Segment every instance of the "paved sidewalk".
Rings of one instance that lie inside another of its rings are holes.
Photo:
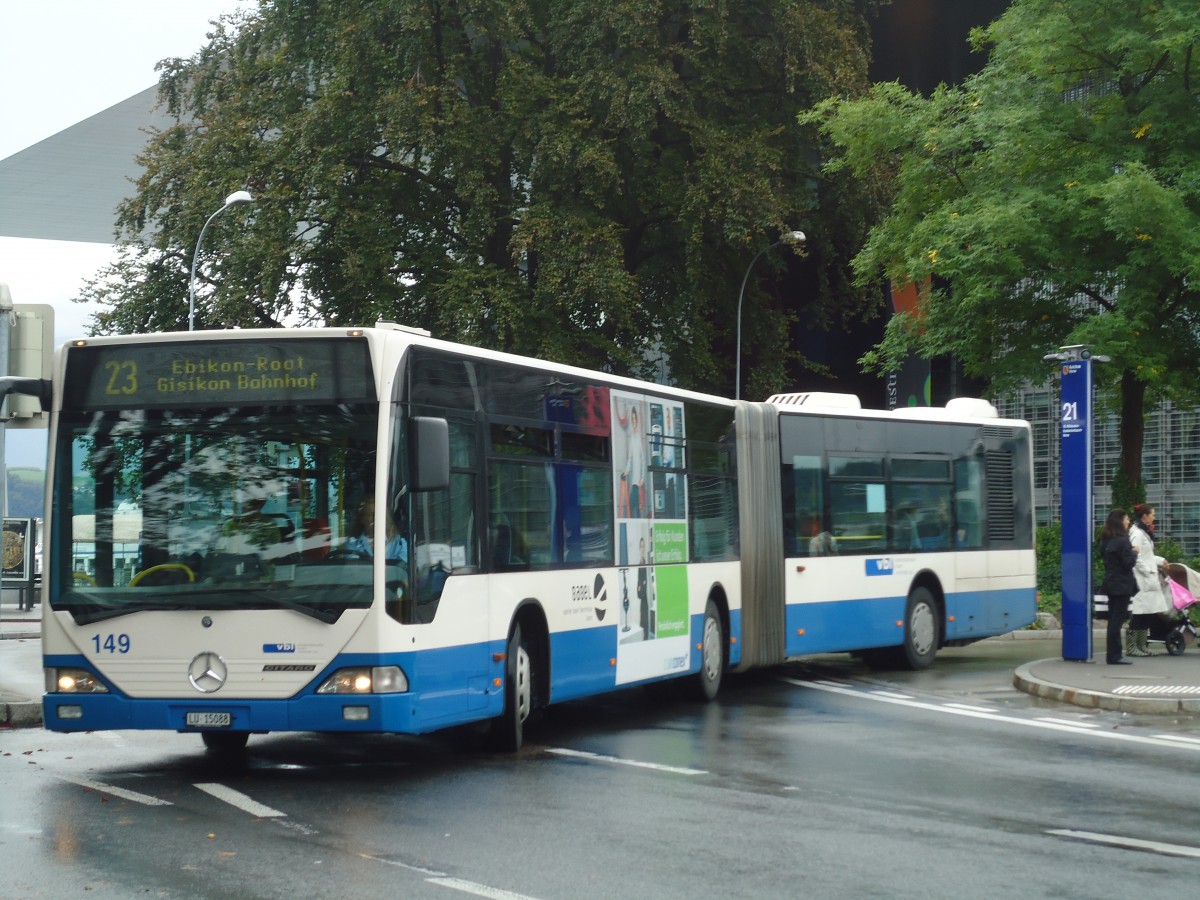
[[[1087,662],[1069,661],[1060,658],[1039,660],[1019,666],[1014,672],[1013,683],[1016,688],[1039,697],[1082,707],[1142,714],[1200,714],[1200,648],[1192,646],[1180,656],[1172,657],[1161,647],[1156,648],[1152,657],[1130,659],[1132,666],[1108,665],[1103,661],[1103,650],[1099,657]]]
[[[16,603],[0,603],[0,727],[36,727],[42,724],[41,697],[44,691],[41,654],[41,604],[36,605],[33,610],[19,610]]]
[[[1104,631],[1096,630],[1092,643],[1101,655],[1088,662],[1066,661],[1060,657],[1038,660],[1017,666],[1013,676],[1014,688],[1042,698],[1086,708],[1120,711],[1141,714],[1200,714],[1200,646],[1189,644],[1182,656],[1170,657],[1161,643],[1152,643],[1153,657],[1134,659],[1129,666],[1108,666],[1103,661]],[[0,727],[36,727],[42,724],[41,606],[22,611],[13,603],[0,606]],[[1033,638],[1061,640],[1061,632],[1025,630],[989,640],[999,641]]]

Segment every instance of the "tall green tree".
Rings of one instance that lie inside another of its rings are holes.
[[[839,150],[824,171],[885,180],[893,189],[890,209],[853,262],[860,284],[885,276],[897,282],[932,285],[915,315],[893,318],[882,342],[863,362],[878,369],[893,365],[911,350],[925,356],[954,353],[969,373],[990,379],[998,393],[1048,376],[1042,355],[1063,345],[1084,344],[1113,360],[1096,373],[1117,399],[1122,452],[1116,487],[1128,496],[1142,492],[1142,450],[1146,404],[1161,396],[1194,403],[1200,383],[1200,52],[1200,6],[1190,0],[1016,0],[1002,17],[971,35],[975,49],[990,54],[983,70],[959,87],[941,87],[929,98],[915,96],[894,84],[877,84],[867,98],[823,102],[801,120],[819,126]]]
[[[799,301],[776,290],[781,254],[759,265],[745,298],[745,364],[757,393],[783,386],[802,362],[790,348],[796,318],[823,324],[862,314],[870,305],[843,262],[863,238],[865,199],[860,185],[848,177],[815,192],[806,163],[816,149],[795,127],[795,116],[823,97],[865,92],[869,11],[875,0],[384,0],[265,0],[257,11],[221,20],[200,53],[164,63],[159,92],[178,123],[151,137],[136,195],[118,211],[127,249],[120,262],[91,285],[86,298],[107,307],[96,319],[100,333],[176,330],[187,327],[188,276],[197,234],[227,193],[246,187],[257,201],[222,212],[207,233],[196,277],[196,327],[369,323],[382,317],[428,328],[440,337],[623,372],[650,374],[665,355],[676,382],[732,393],[736,301],[746,263],[787,228],[805,228],[819,288]]]

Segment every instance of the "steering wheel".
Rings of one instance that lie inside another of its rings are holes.
[[[172,573],[162,583],[168,584],[175,583],[183,583],[178,581],[174,573],[181,573],[186,576],[187,583],[194,583],[196,579],[194,571],[184,563],[166,563],[149,567],[136,573],[129,581],[129,587],[136,586],[145,579],[163,573]]]
[[[369,560],[371,557],[367,554],[359,550],[343,548],[332,549],[324,558],[325,562],[332,562],[340,560]]]

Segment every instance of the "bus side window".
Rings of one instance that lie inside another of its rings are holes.
[[[966,457],[954,461],[955,500],[955,544],[957,548],[976,549],[983,547],[983,536],[980,509],[983,481],[983,460],[978,458]]]
[[[508,569],[514,562],[513,549],[513,538],[511,525],[504,522],[493,524],[491,532],[492,564],[495,569]]]
[[[982,532],[977,508],[968,503],[958,503],[959,511],[955,539],[956,547],[961,548],[980,548],[982,544],[981,538]]]

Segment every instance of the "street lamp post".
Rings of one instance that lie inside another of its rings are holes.
[[[740,400],[741,368],[741,333],[742,309],[745,287],[752,269],[759,258],[768,251],[783,244],[787,244],[794,247],[802,246],[806,241],[806,235],[800,231],[790,231],[781,235],[780,239],[761,249],[755,256],[747,268],[740,288],[737,309],[736,357],[735,378],[735,400]]]
[[[194,330],[195,288],[195,275],[199,256],[204,236],[211,222],[223,211],[236,204],[253,202],[253,197],[248,191],[240,190],[229,195],[226,199],[224,205],[208,217],[201,230],[198,238],[192,261],[189,280],[189,307],[188,328],[189,332]]]

